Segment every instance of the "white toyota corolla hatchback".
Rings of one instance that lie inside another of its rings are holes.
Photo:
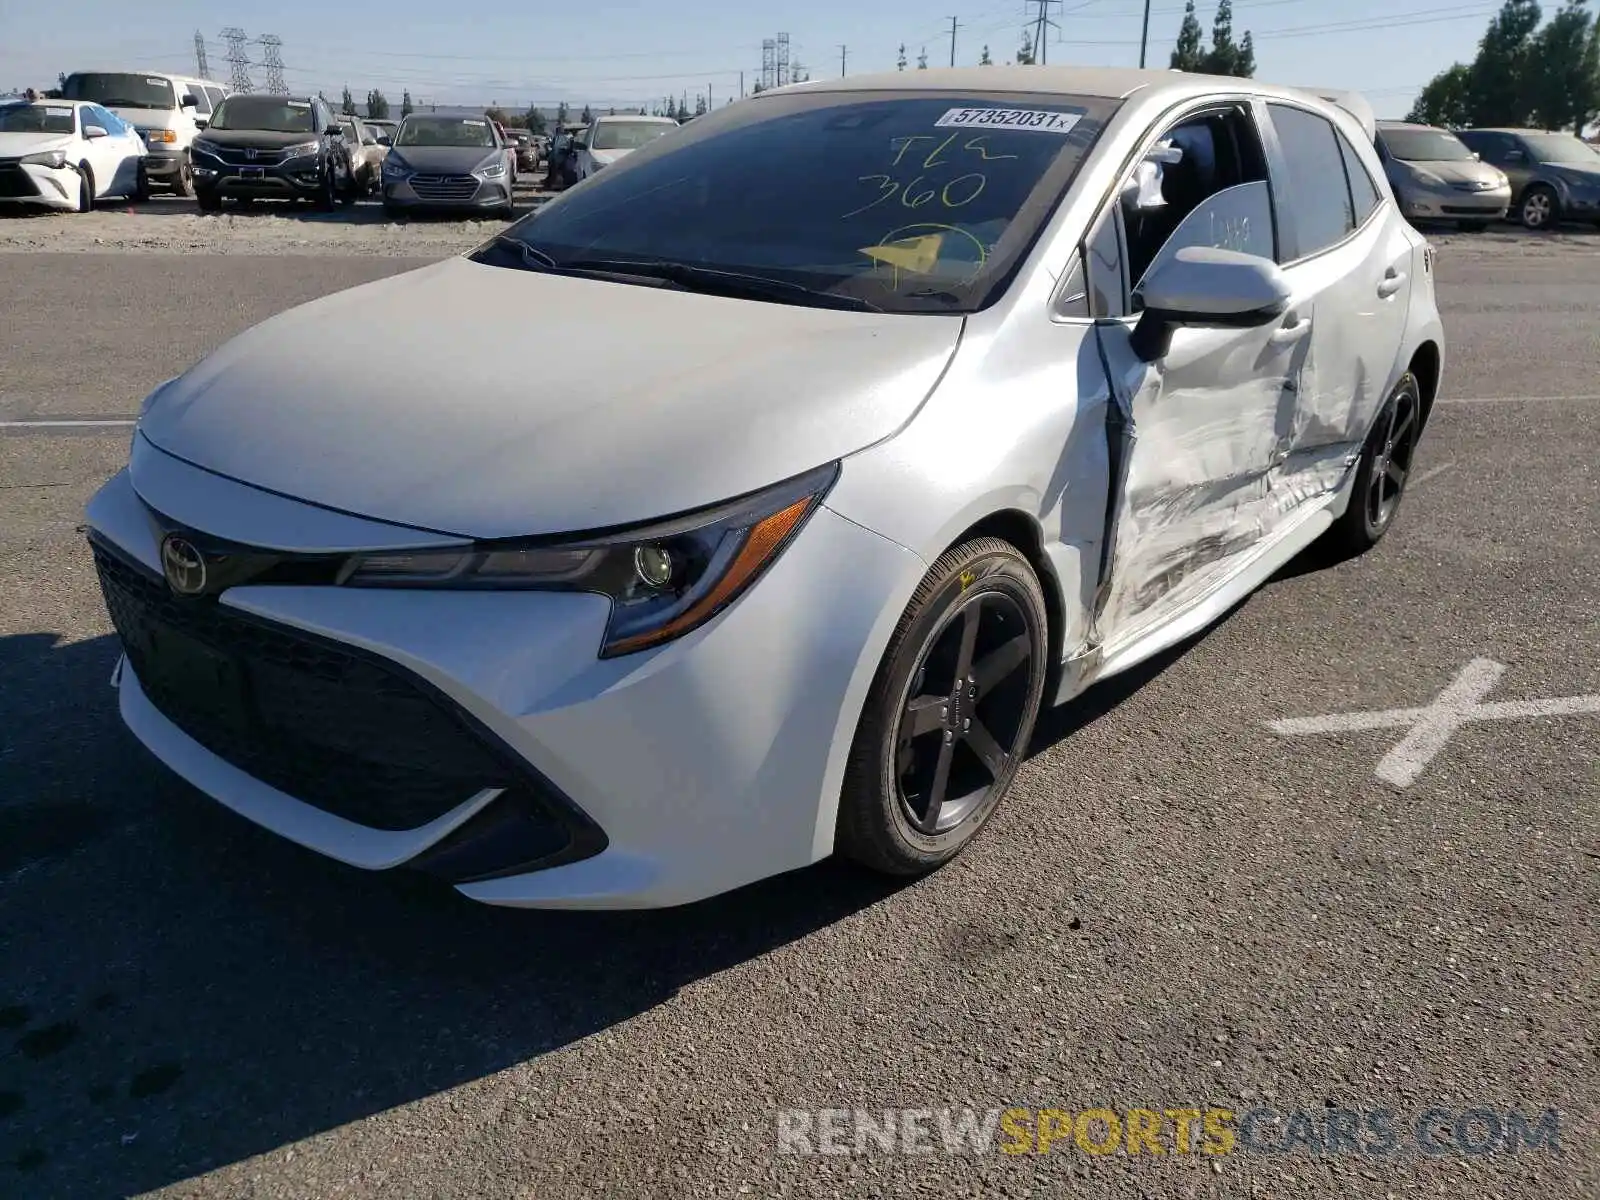
[[[1019,766],[1039,712],[1201,630],[1318,538],[1356,554],[1390,528],[1440,378],[1443,344],[1428,246],[1398,214],[1361,109],[1246,80],[1158,72],[996,67],[809,82],[732,105],[653,143],[522,220],[474,253],[308,303],[238,336],[144,402],[128,463],[88,507],[93,554],[125,655],[114,675],[125,723],[171,769],[240,814],[305,846],[361,868],[420,867],[490,904],[561,907],[672,906],[842,853],[891,874],[916,875],[949,860],[992,818]],[[547,366],[537,383],[503,370],[506,338],[520,336]],[[350,356],[366,326],[381,358]]]

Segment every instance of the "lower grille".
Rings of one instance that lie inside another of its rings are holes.
[[[474,200],[480,183],[475,177],[455,175],[413,175],[409,181],[412,189],[420,199],[441,202],[464,203]]]
[[[23,198],[39,196],[40,192],[31,178],[20,165],[14,163],[0,163],[0,198]]]
[[[205,601],[179,600],[158,579],[94,544],[94,556],[107,607],[141,687],[153,705],[184,732],[219,757],[270,786],[331,813],[373,828],[396,830],[415,828],[439,817],[486,788],[508,788],[522,782],[446,698],[420,680],[367,654]]]

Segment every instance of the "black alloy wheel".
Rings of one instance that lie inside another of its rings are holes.
[[[877,870],[899,876],[924,874],[954,857],[995,812],[1026,753],[1042,699],[1049,645],[1046,609],[1038,579],[1024,555],[1005,541],[982,537],[942,555],[924,579],[895,632],[864,709],[847,770],[835,846],[843,854]]]
[[[1416,376],[1408,371],[1400,380],[1376,420],[1365,444],[1348,510],[1329,531],[1330,538],[1347,556],[1363,553],[1381,540],[1395,520],[1413,464],[1422,429],[1422,410],[1419,384]]]

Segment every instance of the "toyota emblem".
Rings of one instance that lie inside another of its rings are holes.
[[[187,596],[199,595],[205,591],[207,580],[207,567],[205,559],[194,545],[182,537],[174,535],[166,538],[162,544],[161,555],[164,574],[169,585],[175,593]]]

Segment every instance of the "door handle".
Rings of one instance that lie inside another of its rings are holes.
[[[1395,295],[1405,283],[1407,277],[1405,273],[1399,271],[1394,268],[1389,268],[1386,272],[1383,280],[1378,287],[1378,296],[1386,299]]]
[[[1310,318],[1299,318],[1290,320],[1270,335],[1271,344],[1279,346],[1289,345],[1299,341],[1311,331],[1312,323]]]

